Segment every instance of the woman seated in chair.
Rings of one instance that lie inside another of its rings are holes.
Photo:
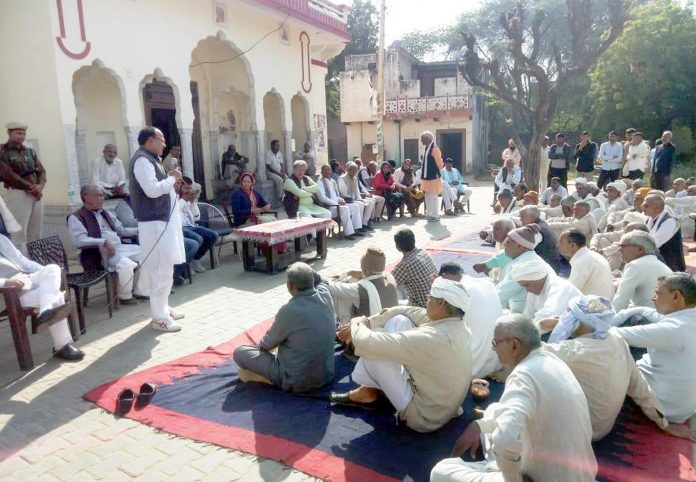
[[[277,219],[271,210],[271,204],[267,203],[263,197],[254,187],[255,179],[251,173],[243,173],[240,177],[240,189],[235,190],[232,194],[231,199],[231,207],[234,218],[233,227],[241,227],[253,225],[271,221]],[[285,251],[286,245],[284,241],[275,245],[277,251],[281,253]],[[261,250],[265,252],[269,247],[262,243]]]
[[[247,224],[258,224],[265,221],[263,213],[270,213],[271,209],[271,205],[265,201],[263,197],[254,187],[255,179],[251,173],[244,173],[240,178],[240,189],[235,190],[232,194],[231,201],[231,206],[234,217],[234,227],[238,227]]]
[[[382,163],[380,171],[376,173],[373,182],[373,186],[376,195],[384,197],[386,202],[387,212],[389,220],[393,217],[398,209],[403,218],[404,195],[397,189],[391,170],[391,165],[386,161]]]

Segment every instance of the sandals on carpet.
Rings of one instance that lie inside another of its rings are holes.
[[[130,411],[134,405],[138,408],[142,408],[148,404],[154,396],[157,391],[157,387],[154,383],[146,382],[141,385],[139,393],[135,393],[132,389],[128,388],[121,391],[118,396],[115,413],[120,416],[123,416]]]

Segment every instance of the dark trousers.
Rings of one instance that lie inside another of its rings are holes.
[[[599,189],[603,189],[608,183],[616,181],[619,177],[620,169],[611,170],[607,170],[601,169],[598,180],[597,185]]]
[[[559,177],[561,185],[567,188],[567,180],[568,170],[564,168],[556,168],[550,167],[547,178],[547,186],[550,185],[550,180],[554,177]]]
[[[643,179],[644,177],[644,172],[640,170],[630,170],[628,174],[628,178],[632,180],[639,179]]]
[[[186,262],[175,266],[174,269],[174,278],[183,276],[185,269],[186,264],[193,260],[200,246],[196,240],[188,238],[184,236],[184,242]]]
[[[275,354],[261,350],[257,347],[247,345],[243,345],[234,350],[233,357],[238,366],[245,369],[268,378],[275,386],[282,387],[282,380],[280,374],[279,360]]]
[[[185,226],[183,229],[184,233],[184,237],[195,241],[200,245],[193,259],[199,260],[217,243],[219,236],[216,232],[208,228],[201,226]]]
[[[653,172],[651,178],[650,182],[650,186],[654,189],[661,190],[665,192],[669,190],[671,186],[671,176],[668,174],[664,174],[656,172]]]

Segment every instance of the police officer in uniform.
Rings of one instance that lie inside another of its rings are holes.
[[[40,238],[42,233],[43,215],[43,205],[41,201],[46,181],[46,172],[35,151],[23,144],[26,136],[27,125],[15,121],[6,125],[9,138],[7,143],[0,145],[0,178],[4,183],[5,188],[2,192],[2,196],[10,210],[20,225],[22,229],[12,235],[14,243],[22,252],[26,253],[26,242]]]

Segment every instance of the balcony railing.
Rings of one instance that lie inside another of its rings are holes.
[[[255,2],[277,10],[289,16],[305,22],[336,34],[346,39],[350,39],[350,34],[347,28],[347,12],[326,0],[254,0]]]
[[[391,119],[399,119],[407,117],[436,117],[444,114],[462,116],[467,115],[471,115],[471,99],[469,95],[448,95],[446,96],[422,97],[413,98],[405,97],[399,97],[385,102],[385,117]]]

